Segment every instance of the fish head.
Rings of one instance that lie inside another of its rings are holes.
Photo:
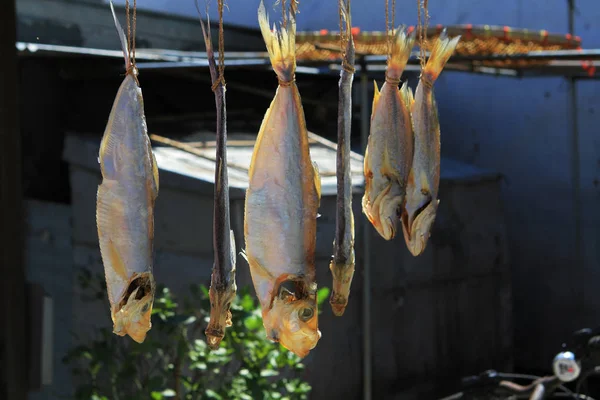
[[[417,256],[423,253],[427,244],[429,238],[431,234],[431,229],[436,216],[439,203],[439,200],[429,200],[423,207],[416,210],[412,215],[405,211],[402,216],[402,226],[405,239],[408,248],[413,256]]]
[[[213,349],[217,349],[225,335],[225,328],[232,326],[232,314],[230,309],[231,305],[235,298],[236,294],[236,288],[235,284],[226,288],[211,286],[209,292],[210,301],[211,307],[209,323],[205,331],[208,345]]]
[[[354,255],[354,251],[351,252],[351,258],[344,263],[339,263],[332,260],[329,267],[332,273],[333,282],[332,283],[332,293],[330,298],[330,302],[334,315],[339,316],[343,315],[348,302],[352,280],[355,270]]]
[[[400,193],[399,187],[390,183],[386,188],[379,193],[372,204],[368,204],[368,199],[366,203],[363,197],[363,210],[371,223],[380,235],[386,240],[390,240],[395,237],[402,204],[404,201],[404,195]]]
[[[263,320],[268,339],[277,342],[303,359],[315,346],[321,337],[321,333],[318,329],[318,309],[316,299],[316,290],[306,298],[301,299],[297,299],[295,294],[290,292],[282,287],[278,295],[274,297],[271,308],[263,313]]]
[[[142,343],[151,327],[151,318],[154,296],[154,282],[151,274],[147,273],[143,273],[136,276],[131,280],[119,304],[113,308],[112,317],[114,326],[112,331],[117,335],[122,336],[129,335],[132,339],[138,343]]]

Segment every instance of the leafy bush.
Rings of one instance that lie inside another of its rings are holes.
[[[207,288],[201,285],[193,285],[191,289],[192,296],[178,303],[167,287],[159,287],[156,294],[152,319],[153,326],[143,344],[114,335],[111,327],[100,328],[96,338],[76,347],[64,358],[64,362],[71,366],[75,382],[81,383],[76,387],[75,396],[76,400],[157,400],[174,398],[180,400],[229,399],[282,399],[307,399],[311,386],[299,377],[304,367],[299,357],[280,346],[266,339],[259,306],[248,288],[239,289],[236,301],[232,306],[233,326],[227,329],[225,337],[219,349],[211,352],[205,341],[204,330],[208,321],[210,307]],[[85,269],[79,279],[88,300],[106,302],[107,297],[104,277],[100,274],[95,277]],[[318,295],[320,304],[327,298],[329,289],[322,288]]]

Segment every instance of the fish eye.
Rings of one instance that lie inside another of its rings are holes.
[[[141,313],[145,313],[147,312],[149,308],[149,304],[148,303],[144,305],[141,310]]]
[[[299,316],[299,317],[301,320],[305,322],[309,320],[313,317],[314,313],[314,310],[311,308],[304,308],[298,312]]]

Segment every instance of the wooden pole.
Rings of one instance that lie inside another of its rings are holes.
[[[24,231],[20,133],[18,127],[18,117],[17,84],[18,78],[16,45],[16,15],[15,0],[2,0],[0,4],[0,235],[1,301],[2,318],[0,324],[0,398],[8,400],[25,400],[27,396],[27,361],[29,357],[27,343],[26,321],[28,317],[25,290],[24,247],[23,233]]]

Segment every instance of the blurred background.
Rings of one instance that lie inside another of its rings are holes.
[[[373,80],[383,83],[382,61],[370,68],[366,59],[354,79],[352,142],[357,267],[350,302],[343,318],[334,317],[326,301],[321,307],[320,326],[323,337],[303,363],[303,370],[288,372],[312,388],[287,398],[325,398],[431,399],[453,392],[461,377],[488,369],[549,374],[553,357],[573,330],[600,325],[600,140],[600,74],[578,62],[559,61],[531,70],[484,68],[469,60],[447,67],[435,84],[442,135],[442,176],[439,214],[426,252],[416,259],[409,254],[401,237],[386,242],[368,225],[360,209],[364,136],[373,97]],[[123,62],[108,3],[100,0],[15,0],[0,5],[0,198],[3,266],[2,399],[103,398],[81,389],[90,377],[72,371],[109,363],[95,359],[114,347],[73,355],[73,349],[98,341],[111,344],[114,338],[98,339],[99,328],[111,330],[110,312],[102,288],[92,292],[90,280],[103,274],[95,224],[95,196],[100,177],[96,155],[112,103],[123,76]],[[154,141],[162,186],[156,208],[156,279],[180,299],[190,294],[189,283],[209,285],[212,262],[212,213],[215,110],[195,1],[139,0],[137,22],[138,61],[149,133],[192,144],[193,153]],[[238,251],[243,248],[243,200],[249,156],[258,130],[278,83],[264,55],[265,47],[257,25],[258,0],[229,1],[224,17],[232,218]],[[430,26],[491,25],[580,38],[582,49],[600,48],[600,3],[596,0],[429,0]],[[329,265],[335,224],[335,151],[339,70],[328,64],[299,62],[297,80],[312,141],[311,153],[324,172],[324,195],[318,223],[318,286],[331,287]],[[297,31],[337,30],[339,20],[336,1],[302,0],[299,4]],[[352,0],[353,26],[364,32],[385,30],[384,1]],[[417,2],[397,0],[396,24],[417,25]],[[252,284],[246,262],[238,256],[238,288]],[[154,398],[171,397],[172,383],[168,377],[158,383]],[[419,80],[416,63],[403,75],[413,89]],[[180,398],[218,398],[197,388],[198,397],[185,397],[177,388],[174,395]],[[127,337],[120,356],[138,351]],[[216,37],[216,4],[210,3],[210,20]],[[281,16],[270,0],[266,3],[273,22]],[[117,13],[124,25],[124,1],[117,1]],[[250,318],[252,307],[245,304],[239,318]],[[187,340],[205,338],[188,332]],[[113,395],[104,398],[151,398]],[[98,294],[98,302],[81,300]],[[220,398],[247,398],[225,393]],[[146,351],[160,353],[160,344]],[[238,355],[228,343],[231,359]],[[179,312],[194,315],[194,307]],[[163,360],[167,376],[170,362]]]

